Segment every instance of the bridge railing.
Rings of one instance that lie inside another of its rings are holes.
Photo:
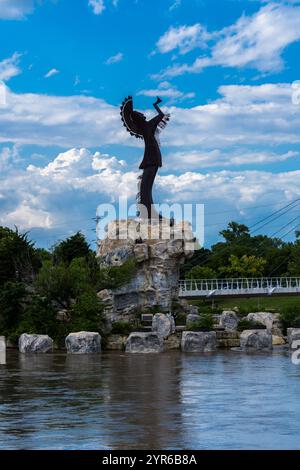
[[[263,290],[269,291],[273,289],[294,291],[300,289],[300,277],[263,277],[261,278],[237,278],[215,279],[202,279],[180,280],[179,283],[179,291],[182,293],[195,291],[193,292],[232,291],[265,291]]]

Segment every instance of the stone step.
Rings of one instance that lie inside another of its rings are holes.
[[[218,348],[223,349],[227,349],[240,346],[240,339],[236,339],[230,338],[232,339],[219,339],[217,340],[217,344]]]

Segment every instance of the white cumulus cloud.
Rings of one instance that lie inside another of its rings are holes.
[[[209,53],[200,55],[193,63],[176,64],[167,68],[153,77],[160,79],[181,75],[185,73],[195,73],[200,72],[206,67],[218,65],[224,67],[235,67],[239,68],[246,67],[259,70],[261,72],[271,72],[278,71],[284,68],[284,63],[282,55],[286,47],[300,40],[300,6],[288,2],[270,3],[261,7],[259,11],[251,16],[243,15],[232,25],[221,30],[208,33],[203,25],[198,23],[188,26],[171,27],[157,42],[157,48],[162,54],[176,50],[182,54],[196,48],[206,48],[209,42]]]

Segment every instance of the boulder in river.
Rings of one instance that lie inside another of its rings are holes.
[[[182,335],[181,346],[181,350],[184,352],[210,352],[215,350],[217,346],[216,332],[210,331],[206,332],[194,331],[183,331]]]
[[[91,332],[81,331],[82,332],[71,333],[66,337],[65,342],[68,353],[77,354],[84,354],[99,353],[101,350],[101,337],[99,333],[95,332]]]
[[[126,342],[126,347],[125,349],[126,353],[156,353],[163,352],[164,348],[163,338],[156,333],[152,332],[132,332],[129,336]]]
[[[18,344],[19,346],[19,351],[22,353],[48,353],[53,351],[53,340],[47,335],[30,334],[24,333],[19,338]]]
[[[245,330],[241,333],[240,338],[240,348],[245,351],[271,351],[273,346],[272,343],[272,334],[270,330],[264,329],[255,329],[251,330]]]

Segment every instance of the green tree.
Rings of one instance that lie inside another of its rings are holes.
[[[13,230],[4,227],[0,227],[0,285],[2,285],[8,281],[28,282],[32,282],[35,274],[40,266],[40,260],[36,253],[33,242],[28,239],[28,233],[20,234],[18,229]]]
[[[212,269],[208,267],[204,266],[195,266],[186,274],[186,279],[209,279],[216,278],[217,276],[216,272]]]
[[[77,232],[76,234],[62,241],[55,246],[53,253],[53,259],[56,264],[62,263],[69,264],[76,258],[88,258],[91,253],[90,247],[86,240],[84,236],[81,232]]]
[[[242,224],[238,224],[238,223],[233,221],[228,224],[228,228],[220,232],[220,235],[222,235],[226,242],[232,242],[243,239],[248,239],[250,236],[249,229],[246,225]]]
[[[266,263],[266,260],[262,258],[258,258],[254,256],[250,256],[244,255],[240,258],[232,254],[229,259],[229,265],[220,268],[219,270],[223,277],[262,277]]]
[[[69,266],[63,263],[55,265],[48,261],[44,262],[36,280],[35,285],[39,294],[46,297],[46,298],[56,302],[60,307],[67,308],[71,305],[72,301],[84,292],[89,291],[94,288],[91,282],[91,275],[87,261],[83,258],[76,258],[71,261]]]
[[[93,331],[98,331],[102,329],[104,319],[102,315],[103,309],[103,304],[97,296],[95,292],[85,292],[79,296],[74,304],[71,309],[71,328],[75,331],[86,329]]]
[[[300,240],[299,235],[300,237],[300,232],[296,231],[296,236],[297,238],[294,244],[290,247],[290,257],[289,255],[287,270],[290,276],[300,276]]]
[[[7,282],[0,289],[0,311],[1,319],[0,323],[1,329],[5,335],[9,335],[9,334],[16,326],[21,320],[24,308],[24,303],[27,298],[27,293],[25,285],[21,283]]]

